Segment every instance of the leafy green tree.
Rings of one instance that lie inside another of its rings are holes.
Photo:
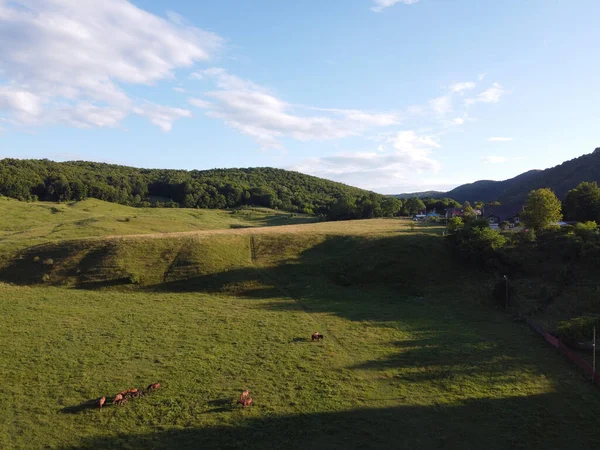
[[[464,216],[466,220],[472,220],[472,219],[476,218],[476,214],[475,210],[471,205],[469,201],[465,201],[463,205],[463,216]]]
[[[391,217],[395,216],[399,214],[401,210],[403,205],[401,200],[393,197],[387,197],[382,200],[381,204],[381,208],[383,217]]]
[[[591,221],[600,222],[600,189],[596,182],[581,182],[576,188],[569,191],[566,196],[563,205],[565,218],[581,222]]]
[[[425,203],[420,199],[417,197],[413,197],[408,199],[407,199],[404,205],[405,212],[409,215],[413,215],[418,213],[420,211],[424,210],[426,207]]]
[[[460,230],[464,228],[464,222],[462,218],[460,217],[452,217],[448,222],[447,228],[449,233],[455,233]]]
[[[562,219],[561,202],[549,188],[543,188],[529,192],[527,200],[524,210],[521,216],[522,221],[528,226],[537,231],[547,228]]]

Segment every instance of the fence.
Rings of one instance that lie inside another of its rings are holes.
[[[541,325],[531,320],[527,319],[526,321],[529,326],[538,333],[549,343],[560,351],[564,355],[575,365],[581,369],[590,379],[594,373],[593,383],[600,386],[600,374],[594,372],[591,364],[582,359],[579,355],[566,346],[565,344],[555,337],[551,335],[542,328]]]

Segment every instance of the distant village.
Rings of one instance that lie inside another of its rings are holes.
[[[489,223],[491,229],[508,228],[513,228],[517,226],[521,223],[520,216],[523,209],[523,205],[501,205],[499,206],[493,206],[482,209],[473,209],[476,218],[485,218]],[[450,219],[454,217],[463,217],[465,213],[463,208],[448,208],[441,214],[434,209],[430,211],[425,210],[421,211],[413,216],[413,220],[417,222],[436,222]],[[561,222],[555,224],[561,226],[572,225],[577,222]]]

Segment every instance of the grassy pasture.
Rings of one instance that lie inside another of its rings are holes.
[[[233,211],[194,209],[146,208],[135,208],[93,199],[70,203],[33,202],[27,203],[0,196],[0,252],[9,252],[48,242],[59,242],[65,239],[87,238],[114,235],[145,234],[248,227],[257,227],[314,222],[314,217],[260,208],[246,208]]]
[[[405,221],[378,220],[159,236],[53,243],[24,250],[1,271],[2,279],[16,284],[0,284],[0,361],[0,448],[370,448],[492,448],[597,448],[600,444],[598,391],[525,326],[490,308],[484,274],[457,266],[435,228],[410,230]],[[109,406],[100,411],[86,407],[88,401],[132,386],[141,387],[157,380],[165,386],[160,391],[121,407]],[[251,389],[256,405],[245,410],[236,407],[233,399],[245,388]],[[325,334],[324,343],[310,343],[310,334],[317,329]],[[44,265],[43,260],[51,257],[54,264]]]

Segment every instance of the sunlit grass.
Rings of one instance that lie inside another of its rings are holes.
[[[482,448],[592,448],[600,442],[595,411],[600,406],[596,389],[523,324],[516,323],[490,307],[484,274],[457,265],[437,228],[412,228],[407,220],[373,220],[206,231],[104,239],[58,240],[22,251],[5,261],[1,279],[28,286],[0,284],[0,377],[0,448]],[[162,390],[121,407],[107,405],[102,411],[86,407],[89,401],[132,387],[141,387],[160,381]],[[256,404],[245,410],[235,405],[235,398],[247,387]],[[323,343],[312,343],[309,336],[316,330],[326,335]],[[174,211],[174,217],[185,217],[187,211]]]
[[[271,210],[263,208],[248,208],[232,211],[197,209],[143,208],[134,208],[93,199],[71,203],[31,202],[22,202],[4,197],[0,197],[0,252],[12,251],[46,242],[55,242],[59,240],[116,235],[164,233],[200,230],[206,230],[308,223],[315,221],[314,217]]]

